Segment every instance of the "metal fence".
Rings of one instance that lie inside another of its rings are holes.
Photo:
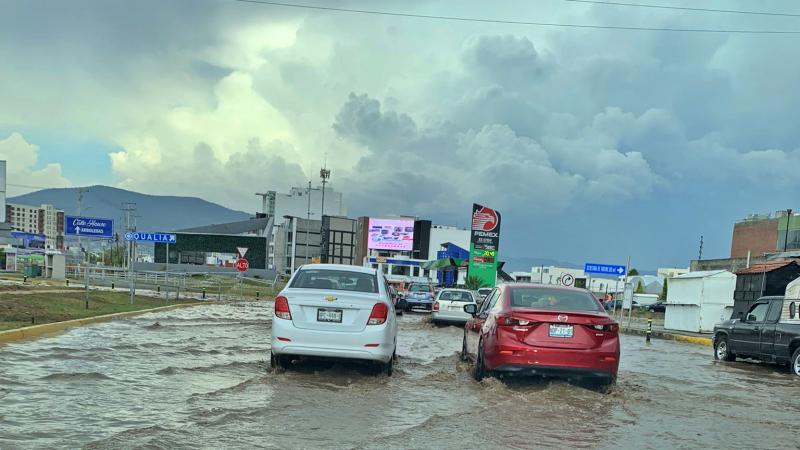
[[[179,299],[186,298],[227,300],[237,300],[258,299],[272,295],[278,281],[278,277],[272,280],[263,280],[222,273],[217,274],[156,271],[129,271],[125,269],[111,267],[71,265],[66,268],[67,279],[92,286],[102,286],[114,289],[123,288],[153,291],[147,294]]]

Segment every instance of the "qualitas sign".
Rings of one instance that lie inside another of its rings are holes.
[[[470,249],[470,256],[468,272],[468,276],[477,276],[485,287],[492,287],[496,284],[497,264],[497,259],[499,247],[501,216],[496,210],[477,204],[473,204]]]

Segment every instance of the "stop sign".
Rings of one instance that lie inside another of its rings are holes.
[[[242,272],[246,272],[249,268],[249,263],[247,259],[241,258],[239,259],[238,259],[236,263],[236,267],[237,271]]]

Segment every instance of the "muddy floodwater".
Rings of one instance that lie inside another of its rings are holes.
[[[400,317],[399,358],[394,377],[384,379],[362,365],[304,362],[282,374],[268,372],[269,335],[272,310],[269,302],[243,304],[214,304],[153,314],[75,329],[57,336],[0,346],[0,448],[281,448],[520,448],[798,448],[797,429],[800,412],[800,380],[784,369],[750,363],[715,363],[710,348],[657,340],[646,346],[643,338],[624,335],[619,383],[610,394],[603,394],[564,382],[471,380],[467,366],[458,361],[462,332],[461,328],[432,326],[422,314]]]

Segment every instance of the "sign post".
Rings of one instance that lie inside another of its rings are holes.
[[[501,217],[500,213],[493,209],[477,204],[473,204],[469,262],[468,267],[468,275],[478,277],[481,281],[481,287],[494,287],[496,283],[497,269],[497,262],[499,245]]]
[[[135,292],[135,283],[133,267],[134,259],[134,254],[137,242],[143,242],[166,243],[168,247],[169,243],[176,243],[177,234],[128,231],[124,236],[125,241],[129,243],[129,256],[128,260],[129,266],[128,268],[130,292],[130,303],[133,304]],[[169,261],[169,255],[167,252],[167,265]]]

